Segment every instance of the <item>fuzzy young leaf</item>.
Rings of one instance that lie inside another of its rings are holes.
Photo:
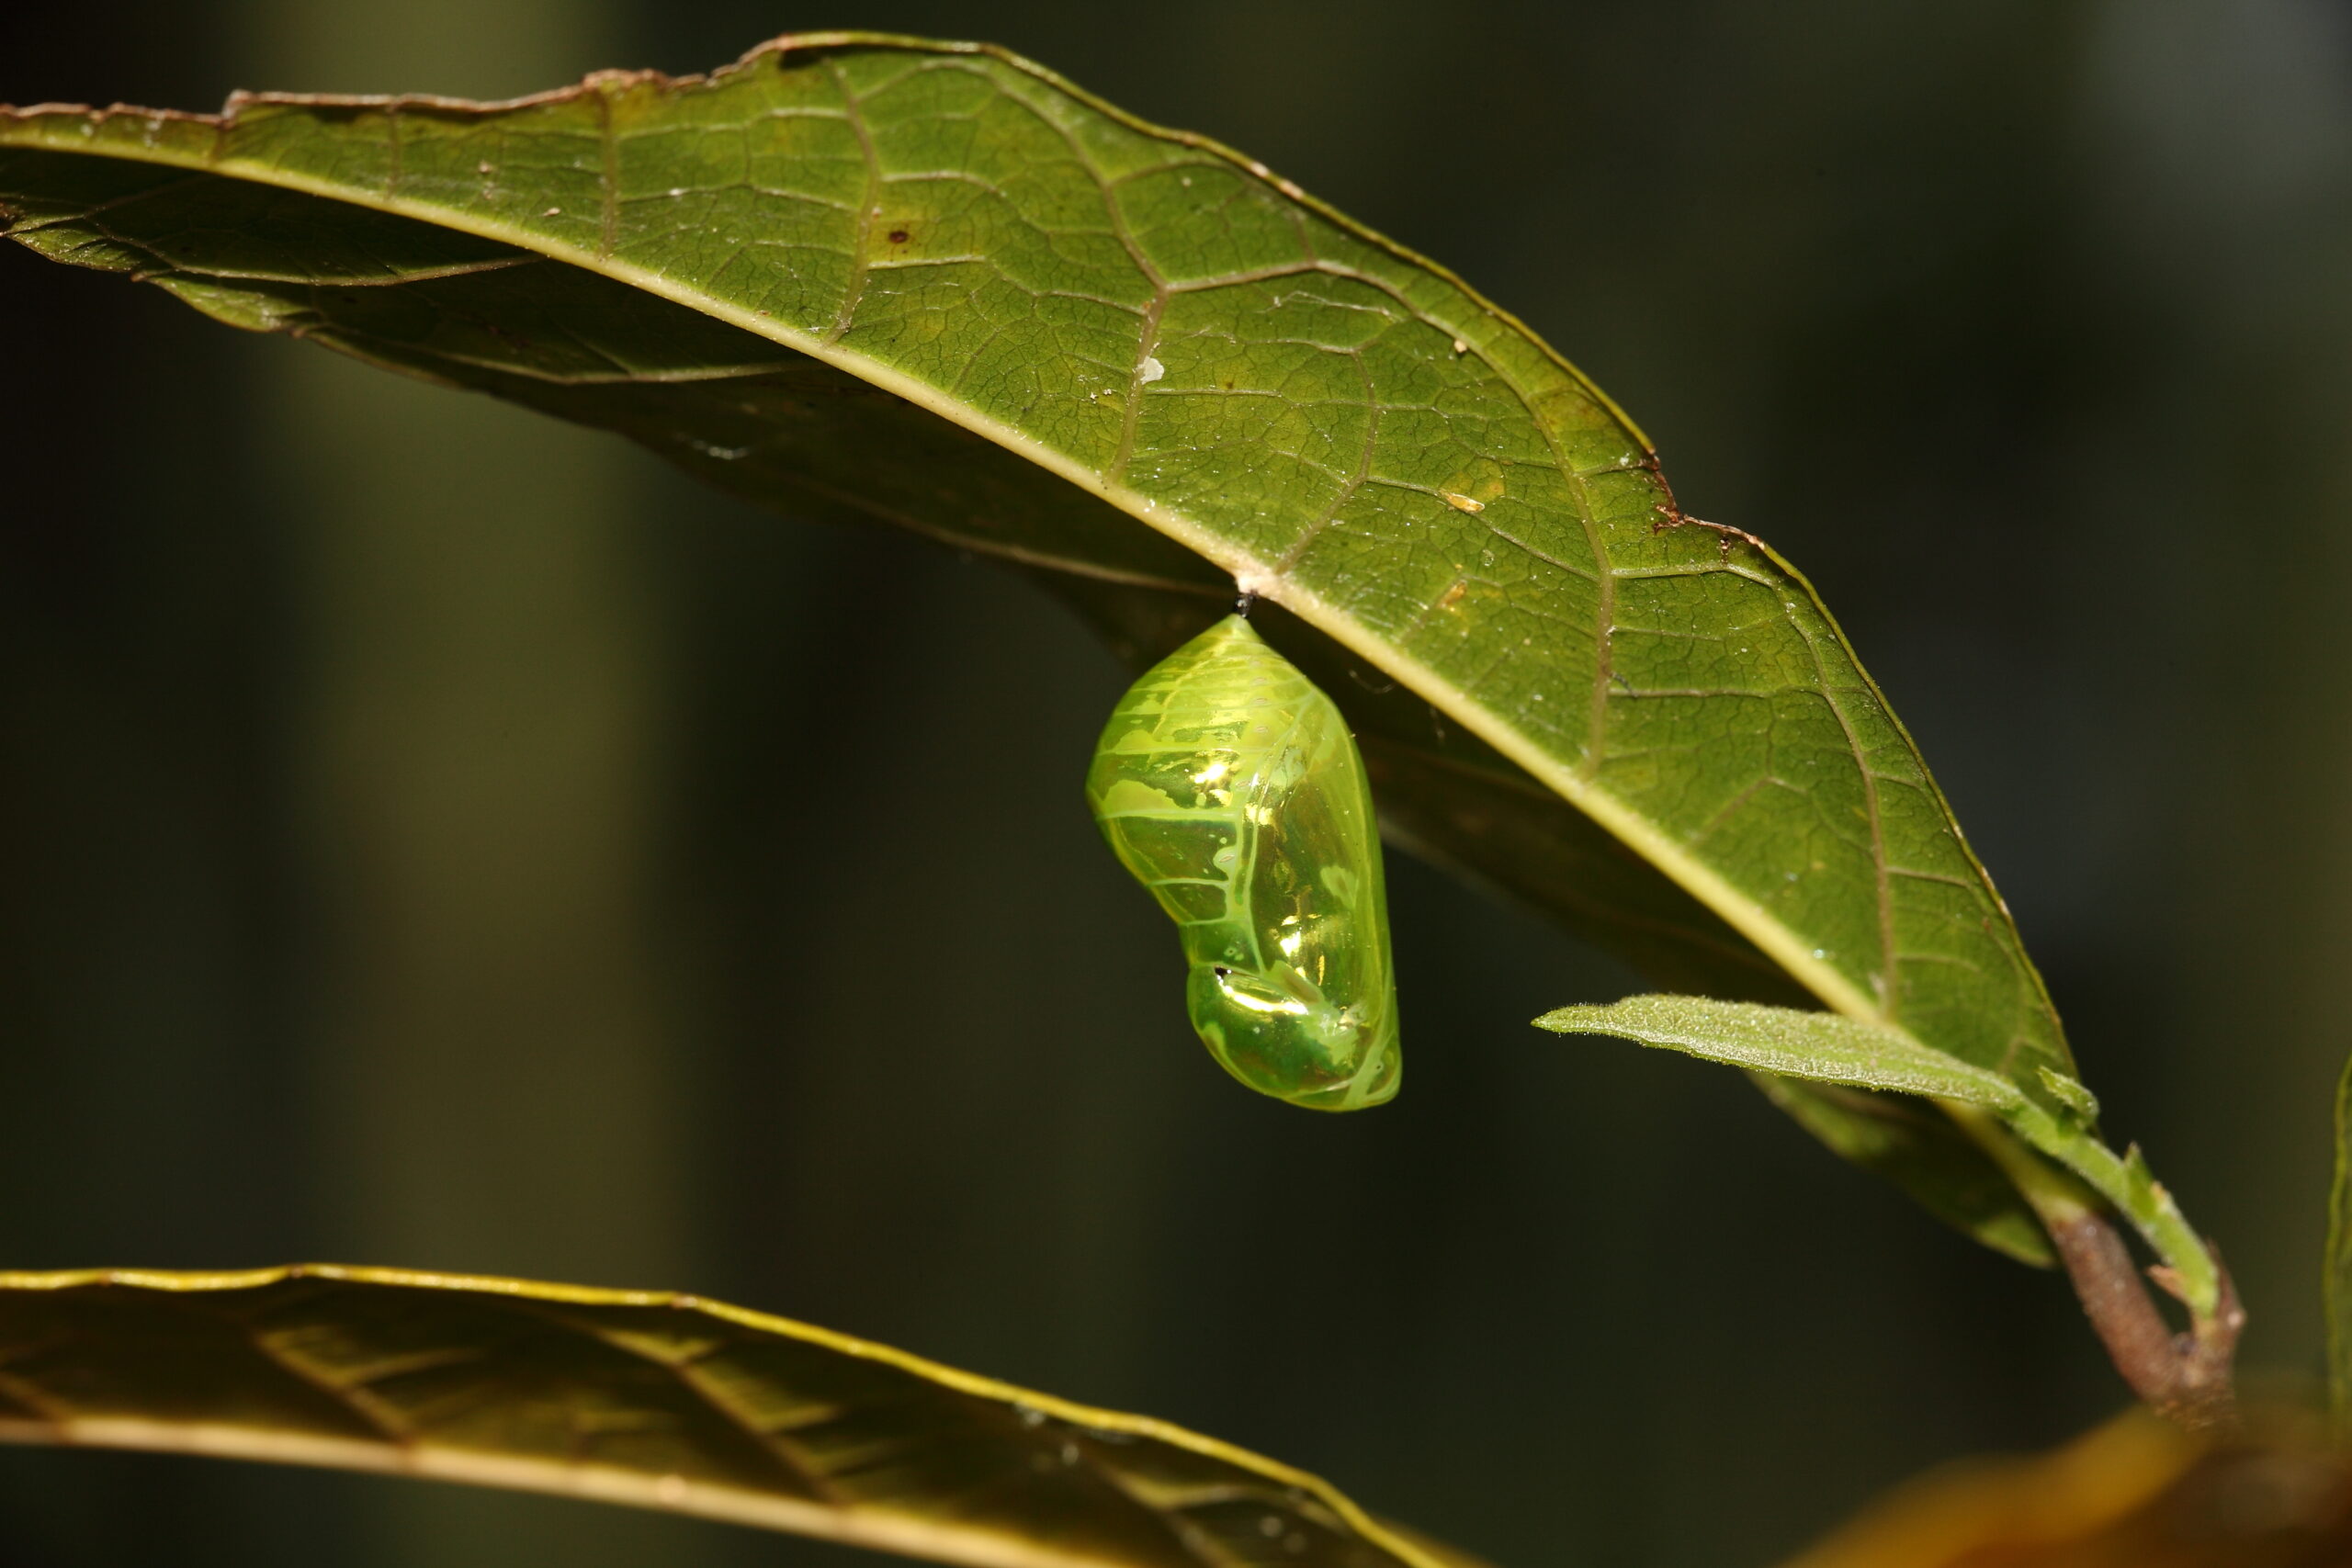
[[[1769,1074],[1857,1088],[1958,1100],[1999,1111],[2013,1110],[2024,1098],[2008,1080],[1920,1044],[1907,1035],[1831,1014],[1680,996],[1657,995],[1629,998],[1613,1004],[1563,1007],[1534,1021],[1537,1026],[1557,1032],[1608,1035]]]
[[[2211,1257],[2134,1145],[2120,1157],[2098,1139],[2092,1117],[2097,1104],[2069,1077],[2052,1089],[2055,1111],[2025,1095],[2010,1080],[1951,1057],[1900,1030],[1823,1013],[1677,996],[1641,996],[1609,1004],[1561,1008],[1533,1021],[1554,1032],[1605,1034],[1790,1079],[1914,1095],[1990,1111],[2027,1144],[2072,1170],[2128,1220],[2174,1270],[2193,1310],[2201,1317],[2214,1312],[2220,1281]]]
[[[1822,1012],[1665,995],[1632,998],[1612,1005],[1562,1008],[1534,1021],[1556,1032],[1611,1035],[1745,1067],[1768,1099],[1839,1156],[1903,1186],[1939,1218],[1988,1247],[2038,1268],[2055,1262],[2046,1235],[2008,1180],[1985,1162],[1981,1150],[1945,1117],[1905,1095],[1929,1095],[1995,1106],[2013,1105],[2021,1096],[2007,1081],[1925,1048],[1905,1037]]]

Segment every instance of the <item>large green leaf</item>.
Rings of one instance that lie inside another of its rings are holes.
[[[220,117],[51,107],[0,114],[0,201],[17,240],[58,260],[130,272],[237,326],[284,333],[628,434],[729,490],[796,513],[883,519],[1039,572],[1136,658],[1152,658],[1216,617],[1238,583],[1275,606],[1267,632],[1339,697],[1360,730],[1391,833],[1544,907],[1673,987],[1770,1003],[1818,1002],[1916,1037],[2046,1100],[2040,1068],[2072,1073],[2060,1026],[2010,919],[1912,746],[1807,583],[1759,541],[1682,515],[1646,437],[1573,367],[1449,274],[1324,208],[1261,165],[1201,139],[1144,125],[1001,51],[853,35],[783,39],[708,79],[615,74],[515,104],[243,96]],[[1805,1122],[1939,1201],[1990,1174],[1980,1154],[1935,1119],[1871,1119],[1835,1096],[1785,1088]]]
[[[987,1568],[1238,1568],[1251,1562],[1323,1568],[1477,1568],[1472,1559],[1379,1522],[1318,1478],[1164,1422],[1072,1404],[824,1330],[691,1297],[364,1269],[310,1267],[223,1275],[127,1271],[0,1275],[0,1440],[175,1451],[321,1465],[533,1490],[684,1512]]]

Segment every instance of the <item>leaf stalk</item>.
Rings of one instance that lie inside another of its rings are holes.
[[[2190,1304],[2190,1327],[2176,1333],[2153,1300],[2125,1242],[2097,1193],[2073,1174],[2047,1162],[2019,1140],[1999,1119],[1973,1107],[1942,1101],[1945,1111],[2007,1175],[2043,1224],[2095,1333],[2132,1393],[2160,1414],[2196,1433],[2227,1433],[2238,1426],[2233,1378],[2233,1354],[2246,1317],[2230,1276],[2209,1244],[2199,1243],[2213,1269],[2215,1288],[2211,1310],[2198,1309],[2173,1267],[2148,1270],[2158,1284]]]

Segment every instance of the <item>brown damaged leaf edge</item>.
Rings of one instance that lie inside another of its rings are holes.
[[[1479,1568],[1474,1558],[1384,1526],[1321,1479],[1163,1421],[1071,1404],[825,1330],[683,1294],[615,1291],[379,1269],[302,1266],[237,1273],[97,1271],[0,1275],[0,1440],[232,1457],[488,1484],[675,1511],[983,1568],[1192,1568],[1265,1558],[1316,1568]]]

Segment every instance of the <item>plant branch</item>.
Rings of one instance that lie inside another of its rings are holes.
[[[2188,1331],[2175,1333],[2151,1297],[2122,1236],[2096,1195],[2075,1177],[2046,1162],[2008,1134],[1996,1119],[1978,1110],[1947,1103],[1945,1110],[2007,1174],[2042,1222],[2090,1323],[2123,1379],[2136,1395],[2165,1416],[2194,1431],[2227,1430],[2236,1425],[2233,1360],[2245,1316],[2229,1276],[2215,1255],[2221,1294],[2211,1314],[2192,1314]],[[2157,1283],[2178,1296],[2170,1269],[2148,1270]]]

